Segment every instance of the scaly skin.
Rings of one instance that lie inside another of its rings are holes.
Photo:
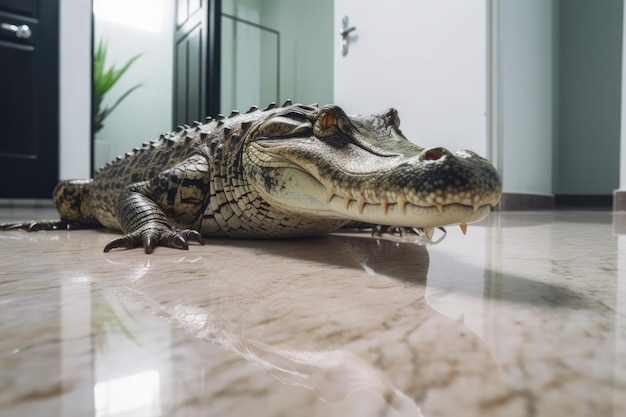
[[[60,222],[38,222],[2,225],[2,229],[19,228],[31,230],[104,226],[122,231],[125,235],[113,240],[103,249],[143,247],[148,254],[158,245],[187,249],[189,240],[203,244],[203,236],[224,236],[248,238],[267,238],[317,235],[332,232],[352,223],[388,225],[392,227],[421,228],[431,235],[434,227],[458,224],[465,230],[466,224],[483,219],[500,199],[502,182],[490,162],[469,151],[450,152],[443,148],[424,149],[407,140],[400,131],[397,111],[390,109],[367,117],[347,116],[339,106],[329,105],[325,107],[294,105],[288,102],[282,107],[271,105],[261,111],[253,107],[245,115],[234,111],[228,119],[221,116],[204,124],[195,122],[129,153],[99,170],[92,180],[61,181],[54,192],[54,200],[61,218]]]

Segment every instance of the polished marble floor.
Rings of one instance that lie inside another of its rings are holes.
[[[373,239],[366,233],[347,233],[306,240],[252,241],[210,240],[185,252],[158,247],[151,256],[139,250],[101,252],[114,233],[102,230],[39,232],[0,232],[0,416],[360,416],[551,416],[626,417],[626,214],[597,211],[493,212],[487,220],[470,227],[466,236],[452,228],[441,242],[426,246],[410,239]],[[56,216],[49,210],[0,209],[0,221]]]

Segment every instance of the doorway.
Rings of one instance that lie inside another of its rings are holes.
[[[327,104],[333,102],[333,78],[334,32],[339,30],[334,24],[334,0],[318,0],[314,2],[307,0],[222,0],[221,59],[221,111],[227,115],[232,109],[245,110],[252,105],[264,107],[271,102],[281,103],[287,99],[304,104]]]

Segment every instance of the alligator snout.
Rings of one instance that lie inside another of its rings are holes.
[[[440,208],[447,205],[460,204],[476,208],[485,205],[495,205],[499,199],[501,191],[501,181],[499,175],[493,166],[486,159],[471,151],[465,150],[452,152],[442,147],[434,147],[421,150],[417,155],[400,163],[396,169],[391,169],[388,173],[388,177],[384,180],[387,189],[395,190],[406,194],[408,202],[421,206],[436,206]],[[401,186],[395,188],[393,184]]]

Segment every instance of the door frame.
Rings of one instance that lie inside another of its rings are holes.
[[[486,71],[487,81],[487,110],[486,114],[487,130],[487,157],[496,168],[501,175],[503,174],[502,153],[502,101],[501,80],[502,76],[501,72],[499,48],[500,48],[500,24],[499,17],[500,9],[499,0],[487,0],[486,4],[487,20],[487,41],[486,53],[487,59]]]
[[[60,87],[58,104],[59,114],[59,179],[89,178],[92,173],[91,165],[92,155],[91,111],[92,103],[92,74],[91,67],[92,63],[93,29],[93,6],[90,1],[78,0],[59,0],[59,72],[58,83]]]
[[[204,0],[208,2],[208,41],[207,45],[208,49],[207,54],[207,76],[206,115],[216,116],[220,111],[221,91],[221,28],[222,6],[222,0]]]

